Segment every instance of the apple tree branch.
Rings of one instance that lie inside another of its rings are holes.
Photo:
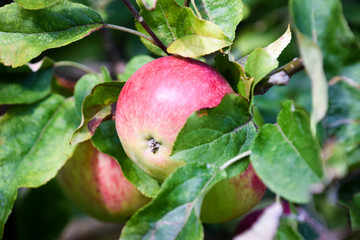
[[[276,86],[282,86],[287,85],[289,81],[292,76],[300,71],[302,71],[304,68],[303,62],[301,58],[296,58],[291,61],[282,67],[275,70],[269,74],[262,80],[256,85],[254,93],[256,95],[262,95],[266,93],[271,87]]]

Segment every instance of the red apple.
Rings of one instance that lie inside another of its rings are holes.
[[[121,92],[118,99],[115,119],[117,131],[124,149],[127,154],[142,170],[155,179],[162,181],[174,171],[178,167],[184,163],[182,162],[170,159],[173,144],[179,132],[190,115],[197,110],[204,108],[211,108],[217,106],[221,101],[224,95],[228,93],[233,93],[233,90],[223,77],[212,68],[206,64],[196,60],[171,56],[157,59],[145,65],[135,72],[126,83]]]
[[[162,181],[172,173],[175,169],[184,164],[183,162],[171,159],[170,156],[175,139],[189,116],[199,109],[216,107],[221,101],[225,94],[234,93],[227,81],[215,70],[205,63],[193,59],[171,56],[167,56],[153,61],[145,65],[133,74],[123,87],[118,99],[115,118],[117,132],[126,153],[142,170],[155,179]],[[219,184],[220,188],[227,189],[232,192],[225,194],[223,199],[216,199],[216,195],[223,190],[216,187],[209,193],[211,197],[205,197],[204,208],[210,214],[203,214],[203,220],[213,222],[225,221],[239,216],[249,210],[258,203],[265,191],[265,187],[257,177],[251,167],[245,173],[225,183]],[[218,210],[226,209],[226,216],[218,216],[223,213],[214,213]],[[214,206],[216,201],[223,206]]]
[[[96,150],[89,141],[83,143],[79,144],[73,155],[59,172],[57,177],[63,190],[68,197],[79,209],[96,218],[103,221],[123,223],[134,213],[150,200],[143,195],[124,177],[120,166],[116,160],[107,155]]]

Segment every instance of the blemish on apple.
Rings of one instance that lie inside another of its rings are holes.
[[[196,112],[197,116],[200,117],[208,116],[208,112],[207,109],[201,109],[197,111]]]
[[[161,144],[154,139],[155,138],[150,138],[148,141],[148,147],[150,148],[151,152],[155,154],[159,149],[161,145]]]

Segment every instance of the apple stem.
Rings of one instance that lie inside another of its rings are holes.
[[[275,70],[266,76],[260,83],[256,85],[254,92],[255,95],[262,95],[266,93],[271,87],[276,86],[282,86],[287,85],[291,77],[295,74],[304,69],[303,60],[300,58],[296,58],[291,61],[282,67]]]
[[[190,2],[189,0],[184,0],[184,2],[183,6],[184,6],[188,7]]]
[[[241,159],[250,155],[251,153],[251,151],[249,150],[247,151],[246,151],[229,160],[223,164],[220,168],[220,170],[224,170],[225,169],[232,164],[237,161]]]
[[[275,199],[276,203],[281,203],[280,195],[276,194],[276,195]]]
[[[155,45],[157,46],[164,52],[168,55],[167,48],[162,42],[155,34],[147,24],[144,19],[134,7],[130,1],[128,0],[122,0],[123,2],[132,14],[136,19],[144,28],[149,34],[154,41]]]

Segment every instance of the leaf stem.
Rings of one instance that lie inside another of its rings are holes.
[[[61,61],[54,63],[54,66],[57,67],[73,67],[81,70],[87,73],[94,73],[96,74],[99,73],[94,70],[83,64],[77,63],[78,62],[68,61]]]
[[[303,60],[300,58],[296,58],[291,61],[282,67],[275,70],[266,76],[260,83],[256,85],[254,92],[255,95],[262,95],[266,93],[271,87],[276,86],[282,86],[287,85],[291,77],[295,74],[304,69]]]
[[[168,55],[167,48],[155,34],[147,24],[144,20],[144,19],[137,11],[129,0],[122,0],[123,2],[132,14],[136,19],[144,28],[149,34],[153,40],[155,45],[157,46],[164,52]]]
[[[357,89],[360,90],[360,84],[359,84],[353,79],[346,76],[337,76],[333,77],[329,82],[330,87],[331,86],[341,81],[343,81],[348,84],[348,85]]]
[[[246,151],[229,160],[223,164],[220,168],[220,170],[224,170],[225,169],[232,164],[237,161],[241,159],[250,155],[251,154],[251,150],[247,150],[249,151]]]
[[[297,220],[300,222],[306,223],[318,233],[319,237],[319,239],[343,239],[348,233],[347,229],[339,229],[335,231],[331,231],[329,230],[316,219],[310,215],[308,211],[304,208],[300,207],[297,208],[298,214],[296,221]]]
[[[156,45],[156,43],[153,38],[150,37],[142,33],[132,29],[116,25],[110,24],[104,24],[105,27],[108,28],[123,31],[143,38],[151,42]]]
[[[195,0],[191,0],[191,2],[193,6],[193,7],[195,10],[196,14],[198,18],[202,19],[201,15],[195,3]]]
[[[277,203],[281,203],[280,196],[281,195],[276,194],[275,199],[276,204]]]

